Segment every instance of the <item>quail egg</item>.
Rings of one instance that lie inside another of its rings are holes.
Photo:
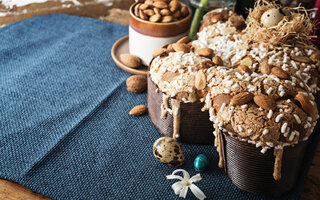
[[[274,8],[268,10],[262,14],[261,19],[260,21],[263,26],[268,28],[269,27],[275,26],[283,19],[284,15],[284,14],[281,13],[280,9]]]
[[[181,147],[177,141],[170,137],[162,137],[155,141],[155,142],[153,146],[153,153],[156,158],[161,162],[168,165],[169,166],[176,167],[182,165],[184,161],[184,153],[181,148]]]

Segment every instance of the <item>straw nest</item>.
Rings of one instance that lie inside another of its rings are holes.
[[[314,25],[311,22],[310,18],[306,9],[302,7],[290,8],[284,8],[282,9],[288,11],[289,15],[284,16],[284,18],[279,22],[277,26],[267,28],[262,26],[260,22],[261,17],[264,12],[270,9],[275,8],[280,9],[281,7],[274,3],[270,2],[266,0],[260,0],[255,3],[255,8],[249,10],[249,14],[247,20],[247,26],[246,31],[248,35],[248,39],[249,41],[269,43],[274,45],[281,44],[285,44],[289,45],[294,43],[298,43],[307,44],[312,36],[310,36]]]

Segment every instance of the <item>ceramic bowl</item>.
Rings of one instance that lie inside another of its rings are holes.
[[[188,34],[190,26],[191,21],[192,11],[188,5],[187,7],[189,11],[188,16],[178,21],[171,22],[167,23],[156,23],[143,20],[134,15],[134,7],[137,3],[130,6],[129,13],[129,53],[140,57],[144,65],[148,66],[152,58],[152,54],[154,50],[158,49],[167,44],[173,43],[182,37]],[[187,5],[180,3],[185,6]]]

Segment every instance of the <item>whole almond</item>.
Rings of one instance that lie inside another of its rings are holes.
[[[152,6],[154,2],[151,0],[145,0],[144,4],[145,3],[147,5]]]
[[[172,16],[177,19],[181,17],[181,14],[179,10],[176,10],[173,14]]]
[[[156,50],[155,50],[152,55],[153,57],[154,58],[160,56],[162,56],[165,52],[166,54],[166,49],[165,48],[161,48]]]
[[[299,101],[300,104],[303,110],[310,115],[312,114],[314,109],[311,103],[310,104],[310,99],[308,97],[301,93],[299,93],[295,96],[295,100]]]
[[[164,16],[162,19],[163,24],[164,23],[168,23],[172,21],[173,21],[173,17],[171,16]]]
[[[121,54],[120,57],[120,61],[125,65],[131,68],[138,68],[141,64],[141,59],[138,57],[131,54]]]
[[[138,105],[136,106],[130,110],[129,114],[132,115],[137,116],[144,115],[147,111],[147,107],[144,105]]]
[[[128,77],[126,81],[127,89],[130,92],[137,93],[141,93],[145,91],[147,87],[147,77],[144,75],[133,75],[129,77]]]
[[[273,67],[271,70],[271,74],[272,74],[280,78],[285,79],[289,79],[290,77],[288,73],[281,68],[279,67]]]
[[[171,12],[167,9],[161,9],[160,12],[160,14],[164,16],[171,15]]]
[[[232,98],[232,96],[228,94],[220,94],[218,95],[213,97],[213,106],[216,112],[218,112],[223,104],[224,104],[228,105],[230,102]]]
[[[182,43],[187,44],[189,40],[189,36],[185,36],[183,37],[176,42],[177,43]]]
[[[235,21],[232,23],[234,27],[236,27],[238,29],[244,29],[246,26],[246,24],[244,20],[237,20],[239,21]]]
[[[138,16],[139,18],[139,7],[143,4],[139,3],[134,7],[134,12],[135,16]]]
[[[147,9],[143,11],[146,15],[151,16],[153,16],[155,14],[153,10],[154,9]]]
[[[303,63],[310,63],[313,61],[311,59],[305,56],[292,56],[294,55],[290,56],[292,60]]]
[[[246,26],[245,22],[242,17],[241,17],[237,15],[234,15],[230,17],[229,20],[233,25],[235,27],[238,29],[246,28],[244,27]]]
[[[232,105],[242,105],[247,103],[253,99],[254,95],[252,93],[248,92],[242,92],[232,97],[231,102]]]
[[[221,20],[223,19],[223,15],[221,13],[218,13],[214,14],[211,18],[211,22],[216,23]]]
[[[153,8],[155,14],[159,14],[160,16],[161,12],[160,14],[160,9],[158,8]]]
[[[173,49],[177,52],[183,51],[181,52],[188,53],[190,51],[190,47],[188,45],[181,43],[176,43],[172,44]]]
[[[169,44],[166,44],[164,45],[160,48],[165,48],[166,49],[167,48]]]
[[[153,6],[157,8],[164,9],[164,8],[168,8],[168,6],[166,2],[162,1],[157,1],[153,3]]]
[[[203,69],[209,68],[213,66],[215,64],[213,62],[209,60],[204,60],[206,61],[202,61],[200,65],[200,68]]]
[[[139,9],[144,10],[149,8],[149,5],[148,5],[144,3],[145,4],[140,5]]]
[[[223,66],[223,61],[219,56],[215,56],[212,58],[212,62],[216,65],[219,66]]]
[[[209,48],[200,48],[202,49],[198,49],[194,52],[197,54],[201,56],[207,57],[210,58],[213,56],[213,50]]]
[[[149,21],[153,22],[157,22],[161,20],[161,15],[160,14],[156,14],[152,16],[149,18]]]
[[[170,11],[173,12],[174,12],[180,8],[180,3],[178,1],[174,0],[169,3]]]
[[[253,65],[253,59],[249,56],[245,57],[242,61],[241,59],[240,65],[243,65],[248,66],[248,67]]]
[[[276,103],[274,99],[268,96],[262,94],[254,96],[254,98],[253,98],[255,103],[260,107],[266,110],[272,110],[276,109]]]
[[[310,59],[314,62],[316,62],[320,60],[320,50],[319,50],[315,52],[310,56]]]
[[[161,81],[166,81],[170,83],[175,77],[179,75],[179,73],[171,72],[172,71],[168,71],[166,72],[165,72],[161,78]]]
[[[189,11],[187,7],[186,6],[182,6],[180,10],[182,16],[185,17],[189,15]]]
[[[199,90],[201,90],[205,88],[207,83],[206,82],[206,77],[203,71],[201,70],[200,70],[196,73],[195,78],[195,87]]]
[[[248,66],[243,65],[239,65],[238,67],[239,71],[243,71],[242,72],[251,74],[252,72],[249,68]]]
[[[169,44],[167,48],[167,52],[169,53],[170,52],[175,52],[175,51],[172,46],[172,44]]]
[[[270,65],[266,62],[262,62],[261,64],[260,62],[260,69],[261,73],[266,74],[270,74],[271,73],[272,65]]]
[[[227,9],[221,11],[222,19],[224,20],[228,20],[229,16],[229,10],[225,10]]]
[[[148,20],[148,16],[142,11],[144,10],[139,10],[139,17],[144,20]],[[140,7],[141,7],[141,6],[140,5]]]

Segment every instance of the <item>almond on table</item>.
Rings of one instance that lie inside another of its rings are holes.
[[[137,93],[141,93],[145,91],[147,87],[147,77],[144,75],[133,75],[129,77],[128,77],[126,81],[127,89],[130,92]]]
[[[132,115],[137,116],[144,115],[147,111],[147,107],[144,105],[138,105],[136,106],[130,110],[129,114]]]

